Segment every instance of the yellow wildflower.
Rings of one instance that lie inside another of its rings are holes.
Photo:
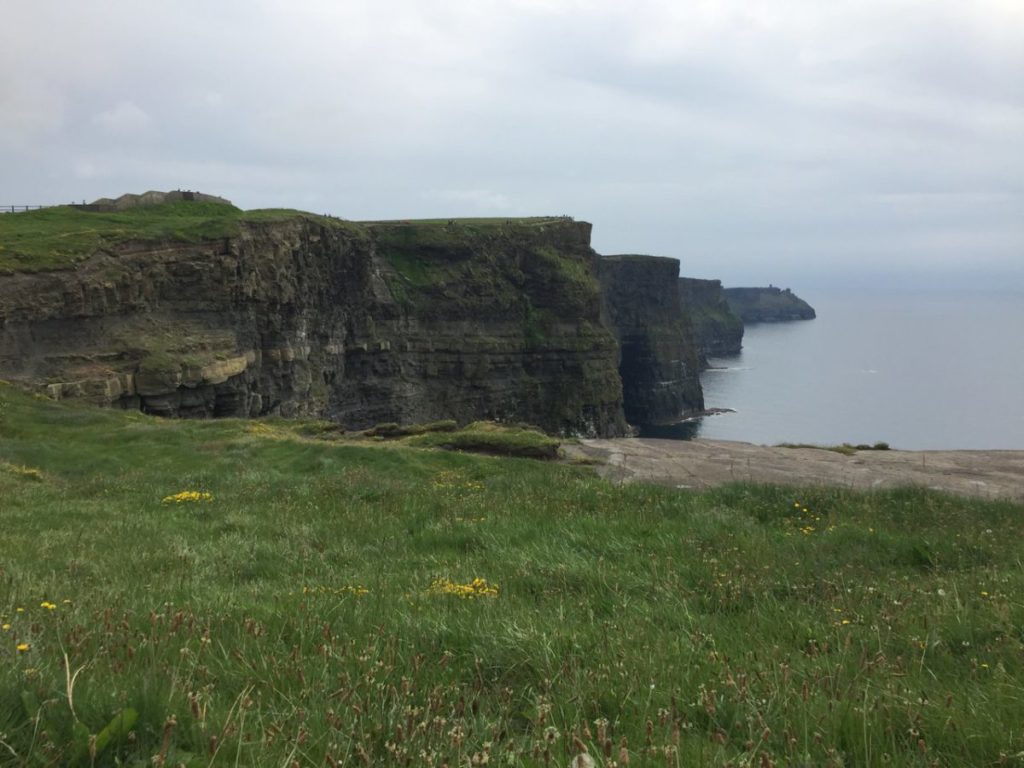
[[[213,495],[207,492],[191,491],[186,490],[172,495],[167,496],[162,499],[162,503],[189,503],[209,501],[213,501]]]
[[[16,648],[17,651],[22,652],[28,651],[30,648],[30,644],[24,642],[17,645]]]
[[[499,591],[497,586],[488,583],[486,579],[478,577],[468,583],[462,584],[444,578],[436,579],[432,582],[428,591],[432,594],[445,594],[457,596],[466,599],[480,597],[497,597]]]

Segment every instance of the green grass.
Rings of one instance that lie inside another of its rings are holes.
[[[57,206],[34,211],[0,215],[0,271],[43,271],[69,266],[100,250],[131,242],[147,242],[168,241],[188,243],[227,237],[237,234],[241,222],[276,221],[301,216],[337,226],[359,228],[350,222],[284,209],[244,211],[227,204],[182,201],[134,208],[119,212],[100,212],[84,210],[71,206]]]
[[[454,431],[434,431],[410,438],[406,441],[408,445],[420,447],[436,447],[495,455],[542,459],[553,459],[558,457],[559,441],[532,427],[521,427],[501,425],[491,422],[478,421]]]
[[[398,227],[411,225],[448,226],[449,222],[453,222],[456,227],[481,228],[500,228],[510,223],[517,225],[530,225],[535,226],[562,222],[567,220],[561,217],[541,216],[537,217],[463,217],[451,219],[427,219],[363,221],[359,224],[370,226]]]
[[[849,456],[855,455],[858,451],[885,451],[890,450],[889,444],[885,442],[877,442],[873,444],[855,444],[845,443],[829,446],[816,444],[802,443],[780,443],[775,447],[792,448],[806,448],[830,451],[844,455]]]
[[[0,765],[319,765],[480,763],[567,766],[577,740],[604,766],[625,750],[632,765],[1019,765],[1024,747],[1024,575],[1020,555],[1024,510],[1016,504],[964,500],[917,489],[860,494],[840,489],[786,489],[736,485],[702,494],[648,486],[614,487],[579,468],[373,443],[317,440],[323,426],[279,421],[165,422],[147,416],[49,403],[0,387],[0,615]],[[209,500],[161,503],[183,489],[212,494]]]

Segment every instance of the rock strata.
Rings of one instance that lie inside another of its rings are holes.
[[[626,433],[616,337],[602,321],[602,300],[588,224],[567,219],[358,224],[297,213],[270,220],[242,218],[230,236],[197,242],[127,242],[102,250],[66,269],[0,275],[0,375],[58,398],[72,397],[169,416],[251,416],[274,414],[332,419],[346,428],[364,428],[380,422],[492,419],[533,423],[552,433],[608,436]]]
[[[620,345],[619,371],[622,379],[625,414],[630,424],[639,425],[676,422],[686,414],[703,410],[703,395],[699,381],[700,359],[688,315],[682,310],[678,288],[679,261],[669,258],[638,255],[603,256],[597,261],[603,296],[606,322],[614,329]]]
[[[681,307],[689,316],[702,364],[706,368],[708,357],[724,356],[738,354],[742,349],[743,321],[730,309],[719,280],[708,280],[682,277],[678,282]]]

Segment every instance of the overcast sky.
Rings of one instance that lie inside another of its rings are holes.
[[[903,276],[924,270],[951,276],[970,267],[1024,287],[1024,2],[1017,0],[724,0],[717,2],[538,0],[108,1],[0,0],[0,205],[63,202],[156,189],[195,189],[228,197],[241,207],[294,207],[353,219],[564,214],[594,222],[594,246],[602,253],[650,253],[681,258],[683,274],[721,278],[728,284],[793,284],[828,276],[884,271]]]

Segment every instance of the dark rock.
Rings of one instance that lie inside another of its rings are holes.
[[[724,288],[725,297],[732,311],[740,317],[744,323],[788,321],[813,319],[817,315],[811,306],[791,292],[789,288],[782,289],[772,286],[765,288],[761,287],[747,288]]]
[[[742,347],[743,321],[730,308],[724,296],[720,280],[707,280],[683,277],[679,279],[678,285],[681,304],[684,311],[688,313],[700,354],[702,365],[706,367],[708,357],[731,355],[739,353]]]
[[[682,311],[678,283],[679,262],[674,259],[650,256],[625,255],[599,258],[598,265],[607,323],[615,330],[621,348],[619,364],[626,420],[635,425],[674,422],[691,412],[703,410],[703,396],[699,380],[700,361],[688,315]]]
[[[0,275],[0,375],[60,397],[73,396],[168,416],[247,416],[271,414],[332,419],[347,429],[361,429],[380,422],[419,423],[441,419],[526,421],[553,433],[614,436],[626,433],[616,337],[601,321],[601,295],[589,240],[591,225],[566,219],[515,221],[500,225],[384,223],[361,225],[302,214],[277,221],[241,220],[237,235],[198,243],[162,242],[127,243],[96,254],[65,270]],[[679,383],[665,387],[653,368],[649,380],[666,412],[684,404]],[[658,360],[676,355],[659,336],[648,354]]]

